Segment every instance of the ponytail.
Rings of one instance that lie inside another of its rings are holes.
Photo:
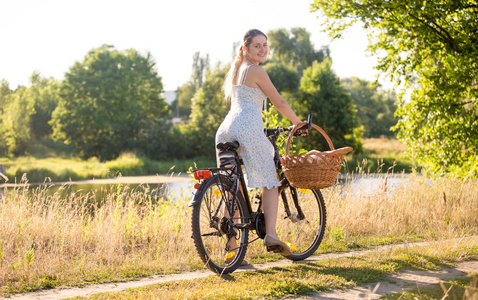
[[[231,95],[232,87],[236,81],[238,74],[239,69],[241,65],[244,60],[244,54],[243,45],[242,43],[238,50],[238,52],[233,62],[232,62],[224,83],[223,88],[223,89],[226,99],[230,99]]]
[[[262,35],[267,38],[265,34],[259,30],[255,29],[250,29],[245,35],[234,60],[231,64],[230,68],[226,77],[223,85],[223,89],[226,99],[231,99],[232,88],[238,76],[238,72],[240,67],[244,60],[245,56],[244,50],[244,46],[249,47],[250,43],[251,43],[253,38],[258,35]]]

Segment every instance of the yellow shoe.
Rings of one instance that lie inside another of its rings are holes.
[[[267,247],[268,251],[273,251],[282,255],[286,257],[292,255],[292,253],[290,247],[285,243],[274,237],[270,236],[266,234],[265,238],[264,239],[263,244]]]
[[[232,262],[234,260],[235,256],[235,254],[230,257],[224,259],[224,262],[228,264]],[[240,265],[241,266],[246,266],[250,264],[246,259],[243,259]]]

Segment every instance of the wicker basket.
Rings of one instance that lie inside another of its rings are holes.
[[[332,142],[323,129],[312,123],[312,127],[320,132],[326,140],[331,150],[323,152],[315,150],[309,151],[308,153],[294,154],[289,154],[289,150],[292,138],[298,127],[296,126],[290,131],[286,145],[286,151],[284,156],[280,158],[285,175],[291,186],[298,188],[315,189],[321,189],[333,186],[340,171],[343,160],[345,154],[353,150],[351,147],[347,147],[335,149]]]

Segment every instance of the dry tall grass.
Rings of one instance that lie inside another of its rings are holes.
[[[39,188],[31,193],[25,188],[8,191],[0,202],[0,290],[20,288],[25,285],[35,288],[61,284],[91,282],[100,279],[113,280],[123,279],[129,276],[147,275],[160,272],[173,272],[199,266],[199,260],[193,252],[189,222],[189,210],[184,202],[177,202],[155,199],[144,193],[132,191],[120,184],[111,189],[101,204],[87,204],[95,201],[95,195],[71,194],[68,199],[60,199],[61,190],[50,196],[46,188]]]
[[[176,202],[154,198],[142,192],[132,191],[125,186],[117,185],[111,189],[102,203],[90,204],[95,198],[94,194],[82,195],[74,192],[66,199],[60,197],[60,191],[50,196],[47,188],[39,188],[31,193],[25,187],[7,191],[0,201],[0,293],[68,284],[92,283],[98,280],[105,281],[202,268],[201,263],[192,243],[190,225],[190,210],[184,201]],[[355,241],[364,237],[385,241],[391,237],[432,239],[477,234],[478,214],[478,180],[442,179],[433,181],[418,177],[406,177],[401,183],[392,188],[384,179],[380,188],[373,191],[360,191],[348,183],[323,191],[327,206],[327,222],[328,234],[323,241],[330,243],[336,241]],[[255,242],[250,248],[248,257],[264,256],[265,250],[261,243]]]
[[[478,181],[474,179],[457,179],[451,178],[431,180],[417,175],[401,175],[375,179],[380,183],[374,189],[367,183],[359,186],[348,183],[325,191],[324,195],[327,205],[329,231],[335,231],[338,227],[345,237],[373,236],[379,238],[398,236],[403,237],[418,237],[429,239],[449,238],[459,236],[477,234],[478,230]],[[366,178],[371,175],[358,176]]]

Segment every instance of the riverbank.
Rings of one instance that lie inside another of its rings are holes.
[[[78,181],[96,179],[114,179],[119,177],[142,176],[175,176],[186,173],[190,168],[215,166],[215,160],[202,158],[182,160],[160,161],[156,161],[130,153],[124,153],[114,160],[102,162],[95,158],[91,158],[87,160],[83,160],[79,158],[58,156],[44,157],[37,158],[33,156],[29,156],[14,158],[0,158],[0,162],[4,164],[5,174],[9,179],[8,184],[30,182],[34,183],[53,182],[61,182]]]
[[[159,174],[184,174],[191,168],[203,168],[217,165],[213,153],[209,153],[209,157],[199,157],[192,159],[182,160],[156,161],[131,153],[124,153],[114,160],[110,161],[101,161],[94,157],[86,160],[71,156],[65,153],[50,149],[41,155],[34,153],[29,156],[14,158],[2,157],[0,161],[4,166],[5,172],[9,179],[8,183],[35,182],[43,182],[48,181],[59,182],[89,180],[93,178],[100,179],[105,179],[123,176],[149,176]],[[406,149],[402,143],[393,139],[364,139],[363,154],[347,154],[342,173],[388,173],[392,172],[399,173],[403,172],[410,173],[417,170],[403,153]]]
[[[184,182],[191,181],[191,177],[187,174],[183,174],[171,175],[160,175],[138,176],[119,176],[114,178],[98,179],[92,179],[71,181],[49,182],[17,183],[6,183],[0,184],[0,188],[5,187],[9,188],[16,187],[28,186],[51,185],[62,185],[66,184],[70,185],[93,184],[156,184],[167,183]]]

